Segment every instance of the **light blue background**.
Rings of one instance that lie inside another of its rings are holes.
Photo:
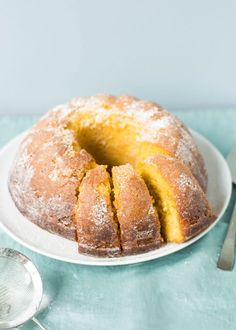
[[[176,1],[172,0],[121,0],[117,1],[105,0],[40,0],[0,0],[0,113],[43,113],[50,107],[68,100],[76,95],[89,95],[101,92],[120,94],[133,94],[143,98],[156,100],[170,109],[178,108],[221,107],[235,106],[236,102],[236,44],[235,40],[236,22],[236,0],[180,0]]]

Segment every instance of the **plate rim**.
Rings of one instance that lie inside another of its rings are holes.
[[[220,220],[225,212],[230,200],[232,192],[232,184],[226,188],[228,188],[228,194],[223,206],[215,221],[211,225],[198,235],[191,239],[186,242],[178,244],[170,243],[172,246],[176,246],[176,249],[164,252],[157,255],[155,253],[161,251],[161,248],[144,253],[128,256],[123,257],[102,259],[98,257],[97,260],[74,260],[68,257],[59,256],[41,249],[26,242],[5,226],[0,217],[0,228],[6,233],[14,240],[20,244],[33,251],[44,256],[57,260],[62,261],[73,264],[85,265],[90,266],[118,266],[141,263],[147,261],[158,259],[172,254],[182,250],[191,245],[200,239],[208,233]],[[225,159],[221,153],[213,143],[209,141],[206,137],[192,129],[189,129],[194,139],[200,140],[211,149],[215,150],[214,151],[224,164],[225,169],[225,173],[227,177],[226,181],[232,183],[231,174],[227,163]],[[24,137],[29,130],[25,130],[6,143],[0,150],[0,159],[9,146],[15,143]],[[36,226],[39,230],[43,230],[43,229],[32,223],[32,225]],[[28,221],[27,217],[23,217]],[[87,257],[90,258],[89,254]],[[8,167],[8,172],[10,169]],[[6,179],[8,182],[8,177]],[[15,206],[18,211],[17,207]],[[1,209],[0,214],[1,216]]]

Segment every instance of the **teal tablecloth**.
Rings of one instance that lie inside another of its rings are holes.
[[[32,252],[15,242],[4,233],[0,231],[0,246],[11,247],[21,251],[32,259],[42,274],[46,296],[44,300],[50,302],[37,317],[50,329],[61,330],[86,330],[90,329],[99,330],[105,329],[148,330],[156,329],[161,330],[205,330],[236,329],[236,268],[231,272],[225,272],[216,268],[216,263],[232,209],[232,197],[230,206],[222,219],[210,233],[193,245],[177,253],[161,259],[136,265],[113,267],[98,267],[74,265],[56,261]],[[236,143],[236,110],[231,109],[213,110],[177,111],[176,115],[188,125],[201,133],[214,143],[225,156]],[[38,118],[34,116],[1,116],[0,121],[0,142],[1,146],[17,134],[30,126]],[[30,321],[23,329],[37,329]]]

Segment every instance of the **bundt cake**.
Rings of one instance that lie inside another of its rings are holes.
[[[30,220],[42,228],[66,238],[78,241],[80,252],[101,256],[114,256],[141,252],[160,247],[162,240],[159,231],[166,242],[182,242],[196,235],[203,230],[214,220],[205,195],[207,184],[207,175],[203,159],[187,128],[173,115],[155,103],[141,100],[128,96],[119,97],[103,95],[93,97],[79,97],[67,104],[59,106],[51,110],[34,126],[30,129],[20,146],[9,176],[9,190],[18,209]],[[101,226],[94,216],[93,209],[100,209],[99,216]],[[145,238],[145,232],[150,229],[150,237]],[[107,171],[114,174],[112,181]],[[114,183],[114,197],[111,190]],[[154,208],[152,204],[152,196],[155,201]],[[103,214],[104,207],[107,214]],[[160,230],[158,216],[161,224]]]
[[[120,244],[118,232],[118,224],[115,220],[113,213],[111,199],[111,190],[109,173],[106,171],[106,167],[103,164],[88,171],[83,180],[79,188],[78,200],[75,215],[75,222],[77,230],[77,237],[79,252],[84,253],[102,256],[114,256],[120,254]]]
[[[114,204],[115,206],[117,219],[120,227],[120,237],[123,254],[134,254],[160,247],[161,243],[160,228],[160,224],[157,212],[153,205],[153,202],[146,185],[142,179],[130,164],[115,166],[112,169],[112,176],[114,188]]]

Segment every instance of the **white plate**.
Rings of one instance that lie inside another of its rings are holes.
[[[145,253],[137,255],[114,258],[99,258],[78,254],[76,242],[71,241],[50,233],[40,228],[32,223],[19,212],[11,198],[9,193],[7,184],[9,169],[12,163],[14,156],[25,133],[18,136],[12,140],[1,150],[0,155],[0,223],[2,228],[14,239],[23,245],[34,251],[52,258],[72,263],[101,266],[131,264],[158,258],[165,256],[180,250],[190,245],[199,239],[215,226],[223,214],[228,204],[231,194],[232,185],[230,172],[225,160],[218,150],[206,139],[196,132],[192,131],[194,138],[200,149],[205,161],[208,172],[209,179],[208,188],[208,197],[213,210],[217,216],[216,221],[208,228],[198,236],[182,244],[168,244],[161,248]]]

